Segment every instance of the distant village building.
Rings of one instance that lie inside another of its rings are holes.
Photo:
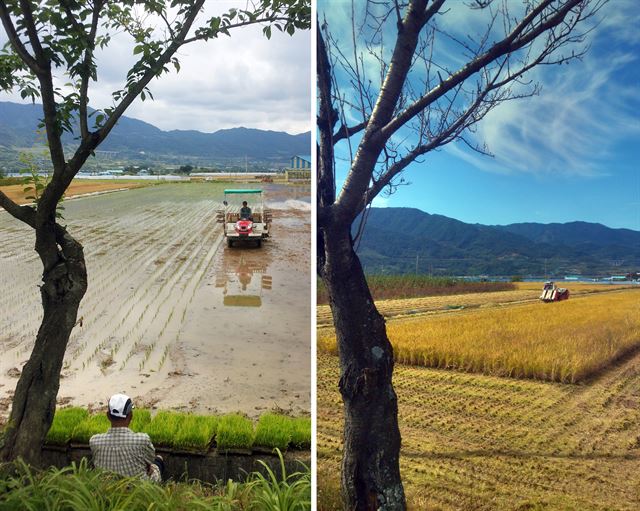
[[[296,155],[291,157],[290,166],[286,171],[287,181],[311,181],[311,155]]]
[[[291,169],[311,169],[311,156],[309,155],[302,156],[296,155],[291,158]]]

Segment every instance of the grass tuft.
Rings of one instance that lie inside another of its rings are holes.
[[[306,466],[304,472],[288,475],[283,473],[284,480],[278,481],[269,474],[267,478],[256,473],[249,475],[246,483],[229,482],[213,486],[196,482],[186,483],[167,482],[161,485],[135,478],[123,478],[113,474],[90,468],[87,460],[83,459],[79,465],[75,463],[62,469],[52,468],[41,473],[21,461],[16,461],[17,475],[0,476],[0,511],[58,509],[69,511],[111,511],[122,510],[135,511],[212,510],[217,511],[276,510],[306,511],[310,509],[311,494],[310,473]]]

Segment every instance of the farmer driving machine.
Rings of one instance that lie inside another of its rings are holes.
[[[565,288],[560,288],[556,286],[554,282],[549,281],[545,282],[540,299],[545,302],[553,302],[565,300],[569,299],[569,290]]]
[[[271,211],[265,208],[263,193],[261,189],[229,189],[224,191],[223,209],[217,211],[217,222],[224,224],[224,233],[228,246],[232,247],[234,242],[255,242],[258,247],[269,237],[272,218]]]

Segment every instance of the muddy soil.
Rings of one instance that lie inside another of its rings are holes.
[[[310,209],[301,201],[288,198],[288,202],[274,203],[274,219],[271,239],[259,248],[249,244],[229,248],[223,242],[212,266],[206,274],[203,285],[198,289],[185,319],[180,343],[174,353],[176,368],[165,382],[145,394],[144,398],[164,407],[191,409],[195,408],[228,412],[240,410],[251,415],[258,415],[264,410],[283,409],[298,414],[310,411]]]
[[[269,409],[283,409],[298,413],[310,412],[310,204],[308,188],[266,185],[267,201],[274,211],[272,238],[260,248],[249,246],[227,248],[215,216],[225,185],[199,184],[170,184],[69,201],[64,214],[70,229],[84,244],[89,276],[89,289],[80,309],[81,322],[74,330],[66,353],[58,403],[102,408],[108,396],[121,390],[131,395],[138,407],[171,408],[203,413],[240,411],[254,417]],[[21,370],[30,353],[41,316],[37,287],[41,268],[33,249],[32,232],[0,211],[0,279],[8,290],[0,299],[0,420],[8,415],[9,401]]]

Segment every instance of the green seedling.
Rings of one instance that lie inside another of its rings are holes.
[[[175,436],[182,420],[183,414],[170,411],[159,411],[156,415],[145,427],[143,431],[149,435],[155,446],[173,446]]]
[[[151,419],[151,412],[146,409],[134,409],[133,413],[133,417],[129,428],[136,432],[143,432],[146,426],[150,423]]]
[[[271,413],[266,413],[261,416],[257,424],[255,436],[254,445],[272,448],[277,448],[283,451],[286,450],[291,441],[292,425],[292,419],[288,417]]]
[[[219,422],[216,436],[216,440],[218,449],[226,449],[241,448],[248,449],[252,447],[254,438],[253,423],[247,418],[238,414],[230,414],[221,417]]]
[[[55,445],[64,445],[68,443],[71,438],[74,428],[89,416],[87,409],[76,407],[71,407],[62,409],[56,410],[51,427],[46,437],[46,442]]]
[[[104,433],[110,428],[110,423],[106,415],[107,414],[97,414],[89,416],[74,428],[71,437],[71,441],[79,443],[88,443],[92,435]]]
[[[195,449],[203,451],[207,450],[216,432],[218,426],[219,418],[214,416],[183,415],[174,439],[174,447],[186,449]]]
[[[298,449],[309,449],[311,446],[311,417],[300,417],[291,419],[292,428],[291,435],[291,441],[290,445]]]

